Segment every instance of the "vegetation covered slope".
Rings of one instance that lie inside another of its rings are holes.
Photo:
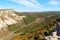
[[[24,19],[24,21],[26,23],[26,25],[28,25],[28,26],[25,27],[24,28],[17,31],[15,33],[21,33],[22,32],[23,33],[16,37],[13,37],[11,40],[15,40],[18,39],[18,40],[27,40],[31,38],[34,40],[36,34],[38,36],[40,37],[38,39],[42,40],[46,36],[50,35],[50,33],[54,30],[55,27],[56,27],[56,20],[57,18],[60,18],[60,12],[58,11],[56,12],[51,11],[51,12],[34,12],[34,13],[33,12],[22,13],[23,15],[27,16],[27,18]],[[37,22],[35,22],[37,20]],[[34,21],[35,23],[33,23]],[[43,20],[43,21],[42,21]],[[30,23],[31,23],[31,24]],[[30,24],[30,25],[29,25]]]

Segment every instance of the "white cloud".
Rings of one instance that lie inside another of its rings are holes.
[[[14,2],[19,3],[19,4],[22,4],[29,7],[40,8],[42,5],[37,2],[36,0],[31,0],[31,1],[28,0],[10,0]],[[33,1],[31,2],[31,1]],[[34,3],[36,3],[34,4]]]
[[[37,5],[41,7],[42,7],[44,6],[40,4],[40,3],[35,0],[30,0],[34,3],[36,4],[34,5]]]
[[[51,0],[49,3],[49,4],[54,5],[58,5],[60,3],[56,0]]]

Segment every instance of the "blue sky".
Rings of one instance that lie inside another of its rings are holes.
[[[0,0],[0,9],[10,9],[11,8],[21,12],[35,12],[48,11],[60,11],[60,0]]]

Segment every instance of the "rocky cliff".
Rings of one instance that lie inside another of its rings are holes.
[[[23,20],[24,17],[25,19],[25,16],[19,16],[15,14],[15,10],[7,9],[2,9],[4,10],[0,10],[0,36],[1,36],[8,33],[8,25],[10,25],[20,23],[21,24]]]

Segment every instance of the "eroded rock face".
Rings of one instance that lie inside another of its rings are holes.
[[[7,32],[7,26],[10,25],[15,24],[19,22],[22,23],[23,19],[25,16],[19,16],[14,13],[15,10],[12,10],[9,9],[5,10],[0,10],[0,37],[2,33],[3,35],[3,33]]]

